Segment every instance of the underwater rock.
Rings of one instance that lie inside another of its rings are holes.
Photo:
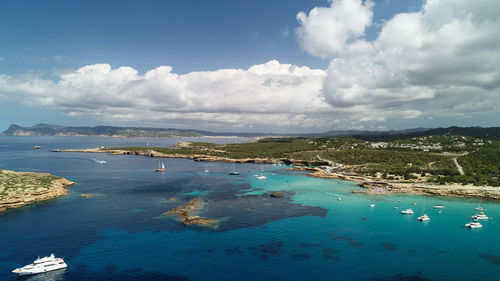
[[[270,194],[270,196],[275,198],[279,198],[284,196],[284,194],[285,193],[281,192],[277,191],[279,192],[274,192]]]

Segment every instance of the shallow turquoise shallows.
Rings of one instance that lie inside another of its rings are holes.
[[[351,182],[313,178],[279,165],[235,164],[240,176],[229,176],[232,165],[227,163],[199,162],[183,159],[165,159],[166,173],[155,173],[159,159],[137,156],[114,156],[103,154],[50,152],[54,148],[80,148],[128,146],[134,145],[169,146],[182,139],[60,137],[0,137],[0,168],[22,171],[49,172],[76,182],[68,196],[0,213],[0,280],[17,280],[10,271],[51,253],[65,258],[68,269],[31,277],[23,280],[410,280],[498,280],[500,271],[500,203],[483,200],[418,196],[401,194],[387,195],[352,194],[358,187]],[[184,204],[197,196],[206,202],[200,216],[220,220],[214,228],[186,226],[163,212]],[[484,228],[471,230],[464,227],[478,205],[482,205],[490,219],[482,222]],[[423,213],[429,214],[431,221],[419,222],[416,218]],[[401,215],[401,211],[408,208],[414,209],[415,215]],[[284,197],[274,198],[269,195],[277,190],[283,192]],[[442,203],[445,207],[440,214],[432,207]],[[266,179],[257,179],[262,166]],[[90,198],[80,197],[81,192],[95,194]],[[41,150],[34,150],[33,145],[41,145]],[[218,142],[235,140],[214,139]]]

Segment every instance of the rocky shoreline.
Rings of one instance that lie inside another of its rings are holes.
[[[76,184],[64,178],[56,177],[47,173],[18,172],[7,170],[0,170],[0,213],[8,209],[18,208],[30,204],[55,198],[68,194],[67,187]],[[45,185],[38,183],[42,181]]]
[[[296,167],[292,169],[311,172],[307,176],[322,178],[328,178],[344,180],[356,182],[361,187],[365,190],[354,190],[353,193],[387,194],[392,193],[408,193],[421,195],[438,196],[449,196],[467,198],[478,198],[490,200],[500,200],[500,188],[488,186],[479,186],[455,184],[449,184],[441,185],[420,181],[396,181],[382,180],[377,178],[353,175],[347,175],[339,173],[328,172],[320,168],[310,168]]]
[[[307,161],[284,158],[280,159],[274,158],[243,158],[239,159],[201,154],[188,154],[176,153],[168,154],[150,150],[134,151],[134,152],[116,149],[110,149],[95,148],[91,149],[54,149],[53,152],[72,152],[95,153],[107,153],[113,155],[134,155],[150,157],[169,158],[175,158],[192,159],[193,161],[204,162],[218,162],[241,163],[279,164],[294,165],[303,166],[319,166],[328,165],[328,162],[322,161]]]
[[[311,172],[307,176],[322,178],[330,178],[356,182],[360,186],[366,188],[363,190],[355,190],[354,193],[371,193],[375,194],[394,193],[409,193],[422,195],[445,196],[449,196],[469,198],[479,198],[493,200],[500,200],[500,188],[488,186],[480,186],[453,184],[438,185],[423,181],[410,180],[402,181],[390,180],[328,171],[317,166],[331,166],[329,162],[321,160],[317,161],[304,161],[292,159],[260,158],[253,158],[235,159],[231,158],[198,154],[166,154],[151,150],[138,151],[134,152],[124,150],[96,148],[94,149],[74,149],[54,150],[54,152],[76,152],[99,153],[106,153],[116,155],[136,155],[150,157],[173,158],[178,158],[191,159],[195,161],[220,162],[241,163],[283,164],[295,166],[293,169]],[[179,146],[186,147],[186,143]],[[315,166],[317,167],[306,167],[308,166]]]

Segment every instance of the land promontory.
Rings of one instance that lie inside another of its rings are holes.
[[[21,207],[29,204],[54,198],[65,195],[68,193],[67,187],[76,184],[64,178],[62,178],[46,173],[22,172],[18,172],[9,170],[0,170],[0,212],[4,211],[8,209]]]

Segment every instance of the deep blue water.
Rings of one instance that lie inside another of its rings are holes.
[[[0,137],[0,168],[23,171],[49,172],[76,182],[68,196],[0,213],[0,280],[17,280],[10,270],[29,263],[39,256],[54,254],[65,258],[68,269],[21,280],[497,280],[500,272],[500,219],[499,203],[467,199],[426,197],[409,195],[379,195],[351,194],[356,185],[349,182],[307,177],[302,173],[288,170],[285,166],[264,165],[266,180],[257,180],[255,175],[261,166],[254,164],[236,164],[242,176],[229,176],[230,163],[199,162],[183,159],[166,159],[167,173],[154,173],[159,159],[137,156],[114,156],[103,154],[50,152],[54,148],[86,148],[136,145],[167,146],[184,139],[107,138],[72,137]],[[219,219],[220,223],[216,228],[188,227],[161,213],[187,202],[194,197],[201,197],[207,202],[201,216]],[[493,218],[483,224],[483,229],[469,230],[463,227],[479,203],[487,208],[486,213]],[[432,220],[424,223],[415,220],[424,207]],[[399,211],[409,207],[415,210],[415,216],[400,215]],[[279,190],[286,194],[284,198],[271,198],[268,193]],[[439,214],[431,207],[438,202],[447,207]],[[99,195],[91,198],[79,197],[80,193],[94,193]],[[219,142],[238,141],[234,139],[215,139]],[[96,160],[106,160],[106,165],[97,164]],[[34,150],[33,145],[41,145],[42,149]],[[368,207],[374,201],[375,207]]]

